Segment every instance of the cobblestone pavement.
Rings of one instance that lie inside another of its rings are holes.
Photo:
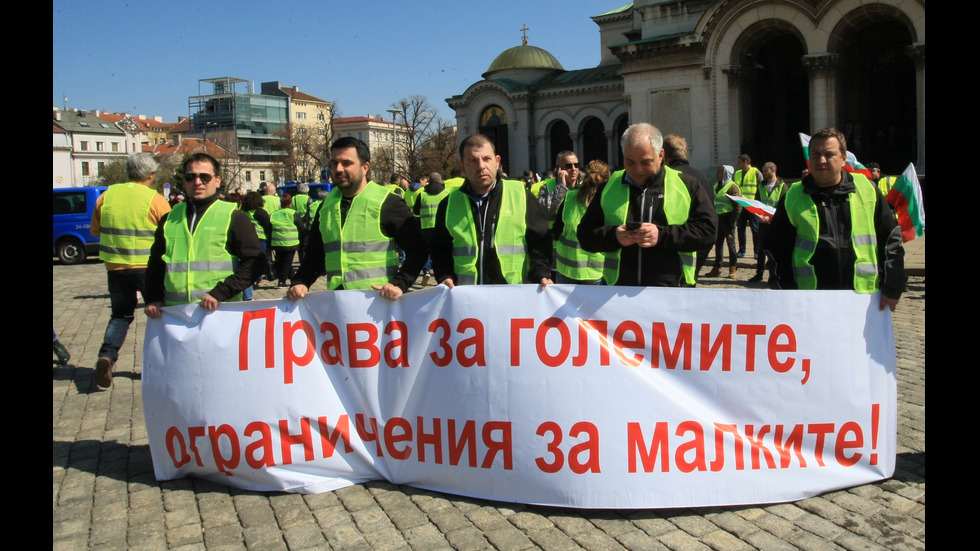
[[[898,451],[896,472],[892,478],[782,505],[645,510],[588,510],[529,506],[461,497],[376,481],[321,494],[307,495],[243,491],[197,479],[157,482],[154,477],[144,422],[141,394],[141,357],[145,317],[140,309],[125,341],[110,390],[99,389],[93,380],[94,365],[110,312],[104,266],[93,259],[76,266],[53,265],[53,325],[72,356],[68,366],[53,366],[53,549],[214,550],[290,550],[313,549],[358,550],[495,549],[595,550],[640,549],[684,551],[791,550],[925,550],[925,271],[910,278],[909,289],[893,314],[898,370]],[[747,282],[755,262],[742,258],[736,279],[702,277],[698,285],[709,287],[757,288],[763,285]],[[282,297],[285,289],[257,289],[256,299]],[[323,290],[322,279],[312,290]]]

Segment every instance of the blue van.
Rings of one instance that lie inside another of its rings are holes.
[[[58,257],[63,264],[70,265],[82,263],[90,255],[98,256],[100,239],[90,232],[92,215],[98,197],[108,188],[104,186],[94,186],[92,187],[59,188],[53,189],[53,256]]]
[[[308,183],[310,189],[309,194],[311,200],[315,200],[319,191],[323,191],[325,196],[332,188],[334,184],[327,182],[323,183]],[[286,181],[284,185],[277,186],[277,195],[281,196],[287,194],[295,196],[298,182],[290,181]]]

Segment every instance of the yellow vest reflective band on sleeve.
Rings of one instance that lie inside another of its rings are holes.
[[[688,220],[691,201],[690,194],[680,176],[680,171],[665,166],[661,169],[666,171],[664,178],[665,189],[664,194],[664,211],[669,225],[682,225]],[[629,185],[623,183],[624,170],[613,173],[600,198],[606,226],[619,226],[626,222],[629,199]],[[607,285],[615,285],[618,280],[621,252],[621,248],[612,253],[608,253],[603,276]],[[682,274],[686,283],[693,286],[695,282],[696,262],[696,252],[679,251]]]
[[[500,180],[501,205],[495,228],[486,228],[493,231],[492,239],[505,281],[510,284],[522,284],[527,277],[528,261],[526,241],[526,191],[522,181]],[[453,239],[453,249],[454,267],[457,279],[456,284],[476,284],[479,271],[477,264],[479,256],[479,245],[475,218],[472,211],[471,200],[463,191],[454,191],[449,194],[446,218],[447,228]]]
[[[877,240],[874,223],[874,214],[876,199],[874,184],[861,174],[852,173],[856,190],[848,202],[851,218],[851,241],[855,256],[853,289],[859,293],[873,293],[877,291],[878,266],[877,261]],[[820,234],[818,210],[811,197],[803,192],[803,183],[795,183],[787,192],[785,204],[787,214],[797,233],[792,256],[793,275],[799,289],[812,290],[817,288],[817,281],[811,260]]]
[[[438,194],[432,195],[423,191],[418,198],[420,209],[419,221],[422,229],[431,229],[435,227],[435,221],[439,203],[448,195],[451,190],[447,188]]]
[[[146,266],[154,239],[155,225],[148,219],[156,191],[144,185],[130,182],[110,186],[106,191],[101,210],[101,230],[99,258],[105,262],[135,266]]]
[[[577,228],[586,211],[586,207],[577,200],[578,190],[574,189],[568,191],[565,197],[562,214],[563,230],[556,247],[556,271],[565,276],[572,279],[586,281],[594,281],[602,278],[605,259],[605,253],[590,253],[582,249],[577,238]]]
[[[731,188],[735,185],[733,181],[728,183],[717,192],[714,197],[714,206],[717,214],[721,214],[731,212],[735,209],[731,199],[726,196]]]
[[[164,281],[166,305],[184,304],[199,301],[218,283],[234,273],[238,259],[227,252],[227,237],[232,215],[236,208],[234,203],[217,200],[207,210],[200,220],[194,233],[190,233],[186,221],[186,203],[177,204],[169,215],[163,230],[167,247],[162,259],[166,262],[166,272]],[[241,300],[241,293],[228,300],[234,301]]]
[[[739,186],[740,190],[741,196],[750,199],[756,199],[758,184],[758,175],[759,173],[754,167],[749,170],[748,174],[742,177],[743,171],[741,170],[736,171],[733,177],[733,181]]]
[[[381,230],[381,212],[383,203],[390,193],[388,187],[368,184],[352,201],[344,224],[342,228],[340,206],[342,194],[339,188],[335,188],[326,198],[320,214],[320,226],[323,242],[325,268],[328,289],[371,289],[371,285],[385,285],[397,273],[398,265],[397,247],[394,240],[384,235]]]
[[[255,219],[255,213],[257,209],[253,209],[255,210],[244,211],[251,221],[256,231],[259,240],[263,242],[266,241],[266,235],[265,230],[259,222]]]
[[[281,208],[271,215],[270,219],[272,227],[271,240],[271,246],[276,247],[287,247],[299,245],[299,231],[295,223],[294,216],[297,212],[290,208]]]

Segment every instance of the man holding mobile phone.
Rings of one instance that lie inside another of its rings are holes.
[[[603,277],[607,285],[648,286],[691,286],[695,285],[696,251],[713,243],[716,234],[717,220],[713,202],[697,179],[664,165],[663,137],[659,129],[647,122],[629,126],[621,138],[625,169],[614,173],[608,182],[597,189],[596,194],[599,199],[590,203],[579,225],[577,236],[583,249],[590,252],[607,252],[607,262]]]

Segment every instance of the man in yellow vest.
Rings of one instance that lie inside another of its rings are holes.
[[[443,178],[439,172],[432,172],[419,180],[427,183],[420,191],[412,212],[419,221],[422,234],[428,244],[431,240],[435,225],[436,214],[440,202],[452,191],[445,186]],[[431,280],[431,254],[423,268],[422,286],[427,286]]]
[[[551,283],[552,241],[545,212],[521,180],[506,180],[501,177],[499,156],[492,141],[483,134],[472,134],[462,141],[459,147],[459,167],[465,178],[463,185],[444,198],[438,206],[430,248],[436,281],[451,288],[457,285],[516,284],[531,283],[541,285],[542,289]]]
[[[738,170],[734,174],[733,179],[738,186],[742,196],[748,199],[757,199],[757,187],[762,178],[761,172],[756,168],[752,166],[751,159],[748,154],[742,154],[737,159]],[[746,226],[750,227],[753,243],[753,258],[758,258],[759,248],[759,220],[757,216],[744,208],[739,216],[737,224],[738,250],[737,257],[744,257],[746,253]]]
[[[265,270],[267,261],[251,219],[233,203],[218,200],[217,191],[221,184],[220,163],[208,154],[196,153],[184,162],[184,186],[189,198],[162,218],[157,228],[147,267],[146,315],[151,318],[160,318],[163,307],[198,302],[205,311],[215,311],[221,302],[242,300],[241,292],[254,283]]]
[[[126,167],[129,182],[111,185],[98,199],[94,208],[91,223],[91,233],[100,238],[100,259],[105,263],[111,310],[111,315],[98,356],[94,378],[98,386],[105,388],[111,386],[113,368],[135,315],[139,293],[146,297],[146,267],[155,229],[160,221],[171,209],[168,201],[152,187],[158,164],[149,153],[134,153],[127,158]]]
[[[292,301],[304,298],[319,277],[325,275],[328,290],[377,290],[384,299],[396,300],[414,284],[427,258],[427,248],[416,219],[401,197],[389,191],[388,187],[371,183],[368,177],[370,169],[370,150],[364,142],[353,137],[342,137],[331,144],[329,166],[334,186],[317,210],[310,227],[304,257],[288,289],[287,298]],[[405,252],[405,260],[399,265],[398,248]]]
[[[774,162],[765,162],[762,169],[763,179],[759,184],[757,191],[757,200],[765,205],[775,208],[787,189],[785,182],[777,173],[777,167]],[[761,282],[766,271],[768,253],[765,245],[768,238],[771,222],[771,216],[758,216],[759,222],[758,240],[759,244],[759,252],[755,275],[749,279],[749,282]]]
[[[874,184],[862,174],[843,171],[846,160],[846,138],[836,128],[825,128],[812,135],[809,146],[810,174],[801,181],[792,185],[778,203],[766,245],[771,253],[776,277],[774,287],[784,289],[850,289],[862,294],[881,291],[880,310],[887,308],[894,311],[907,282],[904,266],[904,252],[901,232],[892,210]]]
[[[695,286],[696,252],[714,242],[717,229],[717,217],[712,200],[697,179],[664,165],[663,138],[661,131],[651,124],[640,123],[628,126],[621,139],[625,169],[615,172],[607,183],[597,190],[597,199],[590,203],[578,229],[577,236],[584,250],[592,252],[607,252],[607,260],[603,278],[607,285],[642,286]]]

